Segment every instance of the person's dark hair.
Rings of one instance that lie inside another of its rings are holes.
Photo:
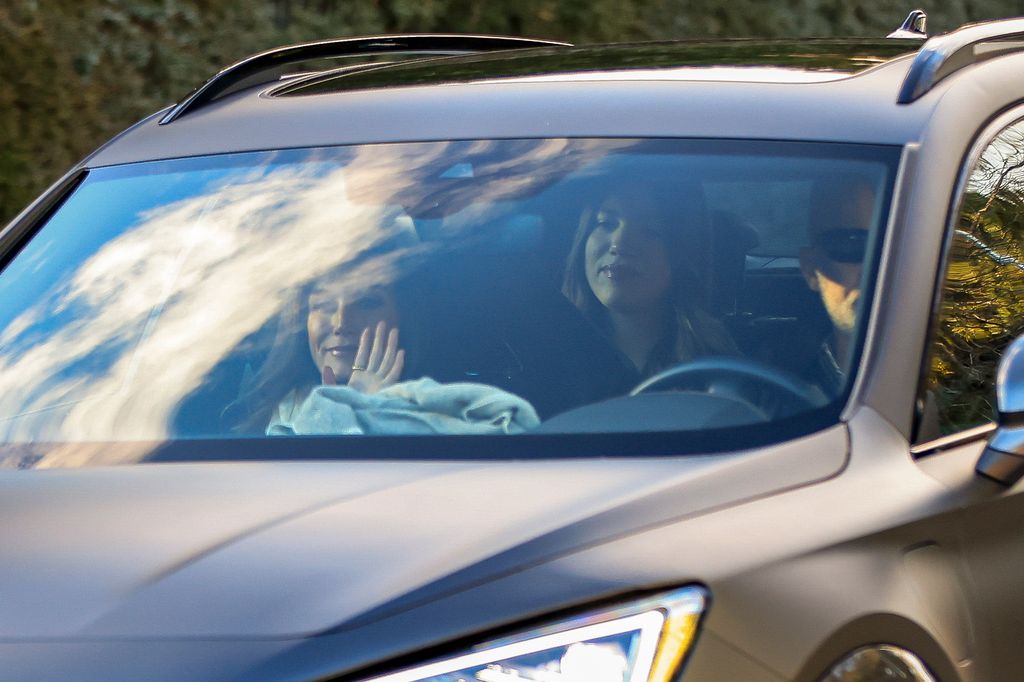
[[[274,338],[264,360],[252,374],[244,377],[237,399],[223,411],[222,420],[229,430],[244,433],[263,433],[280,401],[293,389],[304,393],[319,382],[316,369],[309,356],[305,318],[308,313],[308,301],[311,284],[295,291],[290,301],[283,306],[277,317]]]
[[[851,216],[858,214],[858,201],[866,201],[873,205],[877,194],[877,182],[871,178],[861,174],[849,172],[825,175],[815,180],[812,189],[809,211],[808,240],[812,243],[821,232],[836,228],[855,227],[866,229],[869,225],[853,225]]]
[[[605,333],[609,331],[607,310],[594,294],[586,277],[585,253],[586,243],[595,226],[594,217],[604,200],[613,195],[627,196],[631,193],[645,193],[650,196],[663,224],[669,228],[662,233],[672,277],[667,302],[671,312],[664,337],[654,348],[642,374],[648,376],[681,362],[703,355],[733,355],[737,353],[735,346],[722,325],[704,310],[703,302],[707,299],[708,241],[707,212],[698,188],[691,185],[657,188],[636,183],[605,184],[593,194],[594,199],[582,211],[565,266],[562,289],[564,295],[583,315]]]

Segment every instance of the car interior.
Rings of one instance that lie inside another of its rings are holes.
[[[534,406],[550,431],[593,431],[675,430],[765,421],[780,414],[750,409],[745,391],[708,398],[708,372],[687,391],[672,391],[670,397],[634,396],[603,403],[621,392],[621,358],[593,324],[582,317],[560,291],[566,256],[584,208],[612,180],[634,171],[625,164],[602,177],[580,176],[561,181],[552,189],[542,182],[523,195],[492,204],[489,211],[477,212],[468,228],[459,215],[483,189],[457,171],[400,208],[410,216],[426,254],[407,267],[396,287],[403,310],[403,341],[410,350],[405,377],[428,376],[442,383],[469,382],[489,384],[523,397]],[[774,179],[759,203],[748,194],[766,184],[764,178],[714,170],[705,177],[683,176],[678,168],[649,180],[653,194],[679,202],[678,213],[687,216],[686,229],[701,290],[694,292],[702,309],[723,322],[744,358],[795,380],[830,328],[820,302],[801,277],[796,256],[803,234],[794,236],[792,227],[772,235],[756,223],[765,202],[789,201],[798,214],[814,178],[799,174]],[[184,437],[223,435],[233,429],[223,407],[233,404],[245,379],[258,367],[273,336],[273,320],[222,361],[199,388],[181,403],[173,421],[173,432]],[[809,407],[798,401],[788,412]],[[551,420],[571,410],[574,416]]]

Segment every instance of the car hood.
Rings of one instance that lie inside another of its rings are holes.
[[[834,475],[843,465],[847,450],[845,431],[838,427],[784,445],[741,454],[669,458],[494,462],[274,462],[163,464],[97,469],[8,472],[0,476],[0,512],[5,520],[0,535],[4,556],[0,568],[0,639],[127,637],[287,637],[315,633],[372,614],[398,610],[616,536]]]

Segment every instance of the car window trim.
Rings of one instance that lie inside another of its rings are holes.
[[[602,440],[597,450],[607,449],[612,441],[622,441],[613,451],[627,453],[631,456],[663,456],[711,454],[755,448],[811,434],[844,421],[841,413],[851,405],[852,383],[828,404],[793,417],[768,423],[697,431],[680,430],[621,433],[596,432],[591,434],[537,434],[538,442],[519,436],[501,445],[504,457],[580,457],[592,455],[596,443],[588,443],[588,436]],[[894,145],[788,140],[752,140],[696,138],[634,138],[638,140],[663,140],[691,144],[698,148],[708,145],[755,143],[758,155],[767,153],[761,145],[798,150],[801,158],[834,158],[824,149],[838,147],[852,149],[850,158],[867,159],[882,163],[887,167],[884,208],[886,217],[878,229],[888,230],[891,224],[896,184],[903,165],[903,148]],[[65,179],[69,182],[46,193],[54,201],[29,224],[21,243],[6,256],[12,260],[20,250],[85,181],[98,181],[108,173],[118,174],[129,169],[143,168],[156,173],[164,163],[193,160],[201,157],[183,157],[76,170]],[[468,436],[458,436],[458,446],[432,435],[430,453],[423,458],[480,458],[481,444],[468,442]],[[191,445],[175,448],[166,443],[153,444],[154,456],[149,461],[188,461],[207,458],[193,454]],[[360,454],[380,459],[381,446],[362,436]],[[889,232],[874,237],[880,241],[870,248],[873,272],[878,270],[882,243]],[[851,370],[856,381],[863,381],[863,348],[858,348]],[[278,451],[270,447],[267,451],[249,455],[238,453],[230,459],[273,459]],[[210,155],[228,162],[234,157],[258,156],[282,150]],[[250,448],[253,439],[239,438],[240,447]],[[234,450],[234,438],[217,438],[218,443],[232,443],[228,447]],[[333,145],[327,148],[358,147],[364,145]],[[39,449],[44,451],[57,444],[40,444]],[[304,148],[286,151],[301,153],[309,150]],[[861,330],[859,344],[863,344],[865,332]],[[201,438],[183,439],[187,442],[205,440]],[[746,149],[739,152],[752,153],[756,150]]]
[[[885,220],[876,227],[875,235],[869,243],[870,261],[866,258],[864,263],[867,285],[861,294],[871,305],[861,315],[866,318],[859,322],[860,331],[857,338],[850,370],[852,377],[840,416],[840,421],[848,423],[860,405],[863,404],[871,366],[880,350],[877,346],[878,327],[880,323],[882,302],[887,298],[885,290],[891,286],[887,276],[894,253],[894,246],[898,233],[897,226],[906,221],[907,197],[918,168],[919,145],[909,144],[902,147],[895,165],[895,172],[887,188]]]
[[[984,424],[911,446],[910,451],[915,458],[935,453],[977,441],[985,439],[996,430],[997,426],[995,422],[989,422]]]
[[[24,246],[34,237],[36,233],[76,190],[89,174],[88,169],[80,167],[71,170],[55,183],[45,192],[11,221],[8,225],[0,230],[0,272],[2,272]]]
[[[948,207],[939,262],[934,283],[928,327],[922,352],[915,403],[910,452],[916,457],[936,452],[953,444],[965,443],[979,438],[995,428],[994,422],[972,426],[954,433],[922,441],[921,435],[924,419],[923,409],[929,372],[932,345],[937,329],[937,321],[940,314],[945,280],[962,202],[970,176],[985,150],[1000,133],[1015,122],[1024,121],[1024,101],[1018,101],[993,115],[979,129],[963,158],[957,180]]]

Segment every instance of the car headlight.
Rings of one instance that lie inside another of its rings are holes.
[[[700,619],[707,606],[708,594],[703,588],[691,586],[610,609],[595,612],[478,646],[466,653],[375,678],[369,682],[668,682],[678,669],[693,643]]]

